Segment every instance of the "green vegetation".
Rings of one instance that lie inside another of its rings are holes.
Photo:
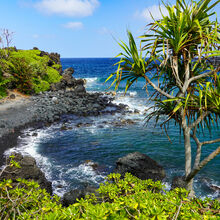
[[[0,98],[1,98],[7,95],[6,88],[15,89],[25,94],[31,94],[49,90],[51,84],[54,83],[59,82],[62,78],[58,71],[61,65],[57,64],[52,61],[52,66],[48,66],[48,62],[51,62],[49,56],[45,55],[40,57],[41,50],[16,50],[13,48],[6,48],[0,50]],[[7,49],[7,53],[5,52]]]
[[[135,82],[142,77],[146,82],[145,87],[152,86],[154,90],[154,94],[150,97],[155,103],[154,110],[146,118],[147,122],[152,119],[157,123],[160,122],[160,126],[167,132],[171,119],[180,127],[180,131],[184,138],[185,158],[185,175],[186,187],[190,192],[190,196],[193,196],[193,179],[198,172],[211,160],[220,154],[220,147],[215,145],[220,139],[201,141],[198,136],[199,132],[205,134],[204,129],[210,129],[219,124],[220,108],[220,66],[214,67],[210,61],[210,57],[215,56],[219,56],[220,32],[220,26],[216,18],[213,22],[210,18],[217,14],[211,10],[220,2],[220,0],[204,0],[194,1],[177,0],[175,5],[163,2],[168,14],[167,16],[161,14],[162,18],[154,21],[148,25],[149,29],[145,35],[141,36],[143,45],[139,52],[132,35],[128,30],[129,43],[119,42],[123,52],[118,55],[122,59],[116,64],[118,67],[117,71],[109,76],[108,80],[114,78],[112,85],[117,89],[121,81],[125,80],[127,84],[125,91]],[[211,154],[204,158],[202,154],[202,147],[209,144],[215,149]],[[196,143],[195,157],[193,162],[191,142]]]
[[[6,86],[8,82],[9,84],[10,80],[3,79],[3,77],[0,71],[0,99],[6,96],[7,95]]]
[[[84,199],[81,199],[76,203],[67,207],[62,207],[57,196],[51,197],[45,190],[39,189],[39,185],[32,181],[17,179],[18,184],[15,188],[10,180],[5,180],[0,183],[0,211],[1,219],[43,219],[47,220],[64,219],[112,219],[153,219],[157,220],[168,219],[220,219],[220,203],[216,200],[205,199],[207,200],[195,199],[191,200],[187,199],[188,192],[184,189],[178,189],[168,192],[164,191],[164,186],[159,182],[154,182],[151,180],[141,180],[135,177],[130,174],[126,174],[125,179],[120,179],[120,174],[111,174],[107,177],[107,181],[98,188],[99,195],[98,197],[93,194],[88,196]]]

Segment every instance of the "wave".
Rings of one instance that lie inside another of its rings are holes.
[[[34,130],[30,128],[23,131],[23,135],[18,138],[19,142],[18,146],[15,147],[8,150],[4,153],[6,156],[9,155],[14,152],[20,153],[23,155],[29,155],[36,159],[37,164],[45,174],[46,178],[50,181],[52,180],[51,175],[51,166],[52,166],[48,158],[43,156],[42,155],[38,153],[37,149],[39,149],[37,147],[43,138],[45,140],[49,138],[53,138],[52,132],[48,132],[48,130],[53,128],[44,129],[40,129]]]
[[[138,95],[137,91],[130,91],[125,94],[125,92],[123,91],[118,91],[117,94],[122,95],[125,97],[127,96],[134,97]]]
[[[126,95],[120,95],[123,93],[120,93],[116,94],[115,99],[113,102],[115,104],[123,104],[128,106],[129,110],[133,111],[131,112],[135,112],[139,113],[138,117],[143,117],[144,114],[145,116],[147,109],[152,105],[148,103],[147,104],[147,99],[138,97],[136,92],[131,92]],[[149,111],[148,112],[149,114]]]
[[[90,78],[84,78],[86,81],[86,86],[89,86],[87,85],[91,86],[93,84],[98,82],[99,80],[99,78],[97,77],[94,77]]]
[[[104,180],[105,176],[97,172],[92,168],[92,164],[90,162],[81,164],[76,166],[70,164],[67,166],[54,160],[49,157],[45,156],[38,152],[40,144],[43,142],[47,142],[50,139],[54,139],[54,132],[59,131],[59,135],[66,137],[65,136],[65,132],[60,132],[60,127],[61,129],[62,124],[52,125],[52,126],[48,128],[34,130],[30,128],[31,129],[26,129],[23,133],[19,138],[19,144],[15,147],[8,150],[4,153],[7,156],[14,152],[20,153],[23,155],[29,155],[35,159],[38,167],[44,172],[46,178],[52,183],[53,193],[61,197],[65,194],[64,193],[74,188],[76,188],[83,183],[89,183],[93,185],[97,185]],[[75,182],[74,186],[73,187],[72,182]]]

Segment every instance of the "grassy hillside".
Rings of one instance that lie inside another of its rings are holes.
[[[41,51],[37,49],[29,50],[18,50],[14,48],[9,48],[5,49],[1,49],[0,52],[0,99],[7,95],[7,89],[16,89],[21,92],[25,94],[33,94],[49,90],[51,84],[54,83],[59,82],[62,77],[59,72],[61,68],[60,64],[59,59],[51,59],[50,54]]]

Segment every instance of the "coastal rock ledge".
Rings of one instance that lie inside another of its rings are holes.
[[[162,180],[166,176],[164,168],[155,161],[148,156],[139,152],[133,152],[123,157],[118,159],[116,163],[116,167],[114,171],[116,173],[120,173],[123,177],[127,171],[129,173],[143,180],[150,179],[154,180],[155,181]]]
[[[10,167],[10,161],[9,157],[7,158],[6,163],[6,167],[3,171],[1,176],[0,177],[0,181],[4,179],[12,179],[13,183],[16,184],[17,182],[16,180],[20,178],[22,179],[31,180],[38,182],[38,183],[42,189],[46,189],[48,193],[52,194],[52,183],[46,179],[45,174],[38,168],[36,164],[36,160],[33,157],[29,156],[24,156],[19,153],[13,153],[14,157],[13,160],[19,164],[21,168],[18,168],[14,166]]]

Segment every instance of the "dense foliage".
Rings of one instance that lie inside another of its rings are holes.
[[[106,182],[100,186],[98,196],[93,195],[87,196],[87,198],[78,200],[78,202],[68,207],[62,207],[57,196],[51,197],[45,190],[39,189],[39,185],[32,181],[18,179],[16,187],[12,184],[11,180],[5,180],[0,183],[0,211],[1,219],[52,219],[50,220],[59,219],[128,219],[212,219],[220,219],[220,204],[217,200],[213,201],[209,199],[203,200],[199,199],[187,200],[188,192],[184,189],[176,189],[170,192],[164,191],[164,186],[159,182],[154,182],[151,180],[141,180],[135,177],[130,174],[126,174],[125,178],[121,179],[119,174],[110,174],[107,178]]]
[[[15,89],[15,88],[19,91],[25,94],[31,94],[49,90],[51,83],[55,83],[60,81],[61,77],[58,71],[61,66],[50,60],[50,57],[46,55],[40,56],[41,50],[17,50],[13,48],[6,48],[0,50],[0,98],[6,95],[6,88]],[[50,61],[50,65],[48,65],[49,61]]]

